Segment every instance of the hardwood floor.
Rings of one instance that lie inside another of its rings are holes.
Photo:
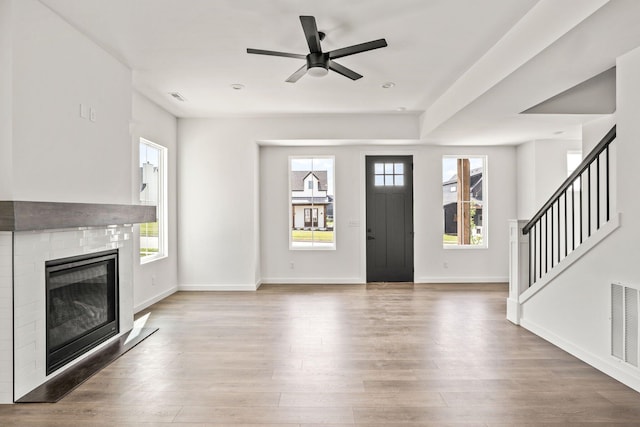
[[[640,395],[541,339],[505,320],[506,285],[384,285],[265,285],[256,293],[179,292],[136,316],[149,315],[146,327],[160,327],[159,331],[55,404],[0,405],[0,425],[5,426],[288,426],[485,426],[640,425]]]

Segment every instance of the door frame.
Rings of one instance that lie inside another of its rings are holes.
[[[363,284],[367,283],[367,272],[366,223],[366,156],[413,156],[414,164],[415,165],[419,154],[417,150],[405,149],[383,150],[366,150],[360,152],[360,162],[359,172],[360,186],[360,198],[359,205],[361,208],[361,213],[358,225],[360,229],[359,235],[360,237],[360,252],[362,255],[360,261],[360,279]],[[415,195],[416,189],[415,168],[414,166],[413,180],[413,192],[414,201],[413,206],[414,228],[414,234],[416,225]],[[415,269],[416,240],[414,236],[414,270]],[[414,280],[415,282],[416,275],[414,271]]]

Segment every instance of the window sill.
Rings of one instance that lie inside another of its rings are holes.
[[[157,255],[149,256],[142,258],[140,258],[140,265],[144,265],[147,264],[167,258],[168,258],[168,255],[164,254],[160,255]]]
[[[443,249],[448,250],[475,250],[488,249],[488,245],[443,245]]]
[[[328,246],[324,247],[322,246],[296,247],[290,246],[289,249],[291,251],[329,251],[336,250],[336,249],[335,245],[330,247]]]

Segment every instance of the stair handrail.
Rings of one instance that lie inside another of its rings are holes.
[[[553,194],[543,206],[523,228],[522,233],[527,235],[532,228],[533,228],[537,221],[543,217],[550,207],[554,205],[561,195],[563,195],[578,177],[590,167],[590,166],[598,157],[616,138],[616,124],[611,129],[594,148],[583,160],[574,171]]]

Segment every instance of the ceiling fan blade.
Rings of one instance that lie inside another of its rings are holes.
[[[329,64],[329,69],[330,69],[340,74],[353,80],[356,80],[362,78],[363,76],[357,73],[350,69],[339,64],[334,61],[330,61]]]
[[[385,39],[377,39],[379,40],[372,41],[351,46],[335,50],[328,53],[330,59],[335,59],[358,53],[380,48],[386,47],[387,43]]]
[[[302,25],[306,40],[308,44],[311,53],[321,53],[320,39],[317,28],[315,18],[312,16],[300,16],[300,20]]]
[[[275,56],[283,57],[287,57],[301,59],[306,59],[306,55],[290,53],[273,51],[257,49],[247,48],[247,53],[252,54],[257,54]]]
[[[286,81],[286,82],[293,83],[297,82],[300,78],[306,74],[307,70],[307,65],[305,64],[290,76]]]

